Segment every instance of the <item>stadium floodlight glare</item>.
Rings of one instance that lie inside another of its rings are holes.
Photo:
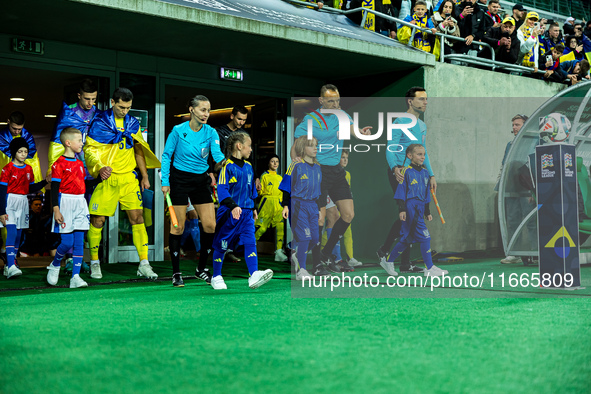
[[[25,99],[23,98],[14,97],[9,99],[12,101],[25,101]]]

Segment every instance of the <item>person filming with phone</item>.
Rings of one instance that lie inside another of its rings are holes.
[[[452,16],[456,14],[456,6],[454,1],[450,0],[443,0],[438,11],[436,11],[432,17],[433,24],[439,32],[453,36],[460,37],[460,29],[457,20]],[[447,55],[452,53],[452,47],[460,41],[452,41],[445,38],[444,54]]]
[[[511,64],[515,64],[519,56],[520,46],[520,42],[517,36],[515,25],[515,21],[513,17],[506,17],[499,27],[491,27],[482,40],[492,46],[495,52],[495,60]],[[485,47],[477,56],[491,59],[492,57],[489,48]]]

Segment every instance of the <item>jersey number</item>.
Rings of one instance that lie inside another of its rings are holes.
[[[125,142],[123,141],[121,141],[119,145],[119,148],[120,150],[125,149]]]
[[[142,196],[140,191],[137,191],[138,200],[141,201],[142,201]]]

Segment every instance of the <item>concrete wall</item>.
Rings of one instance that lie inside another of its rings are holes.
[[[359,111],[362,125],[371,125],[377,128],[377,122],[372,118],[363,119],[366,108],[373,117],[377,111],[406,111],[404,100],[398,99],[412,86],[425,86],[429,97],[428,108],[424,116],[428,131],[427,149],[438,183],[438,199],[447,223],[442,225],[437,216],[435,206],[431,205],[435,218],[429,225],[433,248],[440,251],[454,251],[479,250],[502,246],[498,222],[497,195],[494,189],[507,143],[512,140],[511,119],[515,114],[530,115],[549,98],[564,89],[565,85],[551,84],[529,78],[439,63],[436,67],[424,67],[391,84],[375,90],[374,96],[384,97],[384,101],[372,102],[347,108],[351,111]],[[348,169],[351,173],[356,215],[353,224],[355,256],[360,259],[374,258],[376,249],[384,242],[387,233],[398,214],[387,178],[385,151],[351,154]],[[385,135],[375,143],[387,143]]]
[[[530,115],[549,98],[564,89],[566,85],[552,84],[529,78],[446,64],[437,64],[436,68],[425,67],[424,83],[430,99],[425,119],[428,129],[427,148],[439,187],[437,195],[447,223],[443,225],[435,220],[430,227],[433,239],[433,247],[438,250],[463,251],[501,246],[497,207],[497,194],[494,189],[506,145],[514,137],[511,133],[511,118],[516,114]]]

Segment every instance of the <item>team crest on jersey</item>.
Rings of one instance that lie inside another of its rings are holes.
[[[66,226],[66,224],[64,221],[61,225],[61,227],[63,230]]]
[[[201,154],[202,158],[207,158],[209,154],[209,148],[202,148],[201,150]]]
[[[27,180],[30,180],[30,175],[31,174],[27,173]]]
[[[252,179],[252,175],[250,174],[248,174],[248,182],[246,183],[250,184]]]
[[[428,238],[430,237],[429,231],[426,229],[424,230],[423,231],[423,235]]]
[[[309,228],[305,228],[304,231],[306,237],[311,237],[311,232]]]
[[[98,203],[93,203],[92,205],[92,209],[93,211],[97,211],[98,209]]]
[[[227,246],[227,242],[226,240],[222,240],[221,242],[221,246],[222,250],[226,250],[228,245]]]

